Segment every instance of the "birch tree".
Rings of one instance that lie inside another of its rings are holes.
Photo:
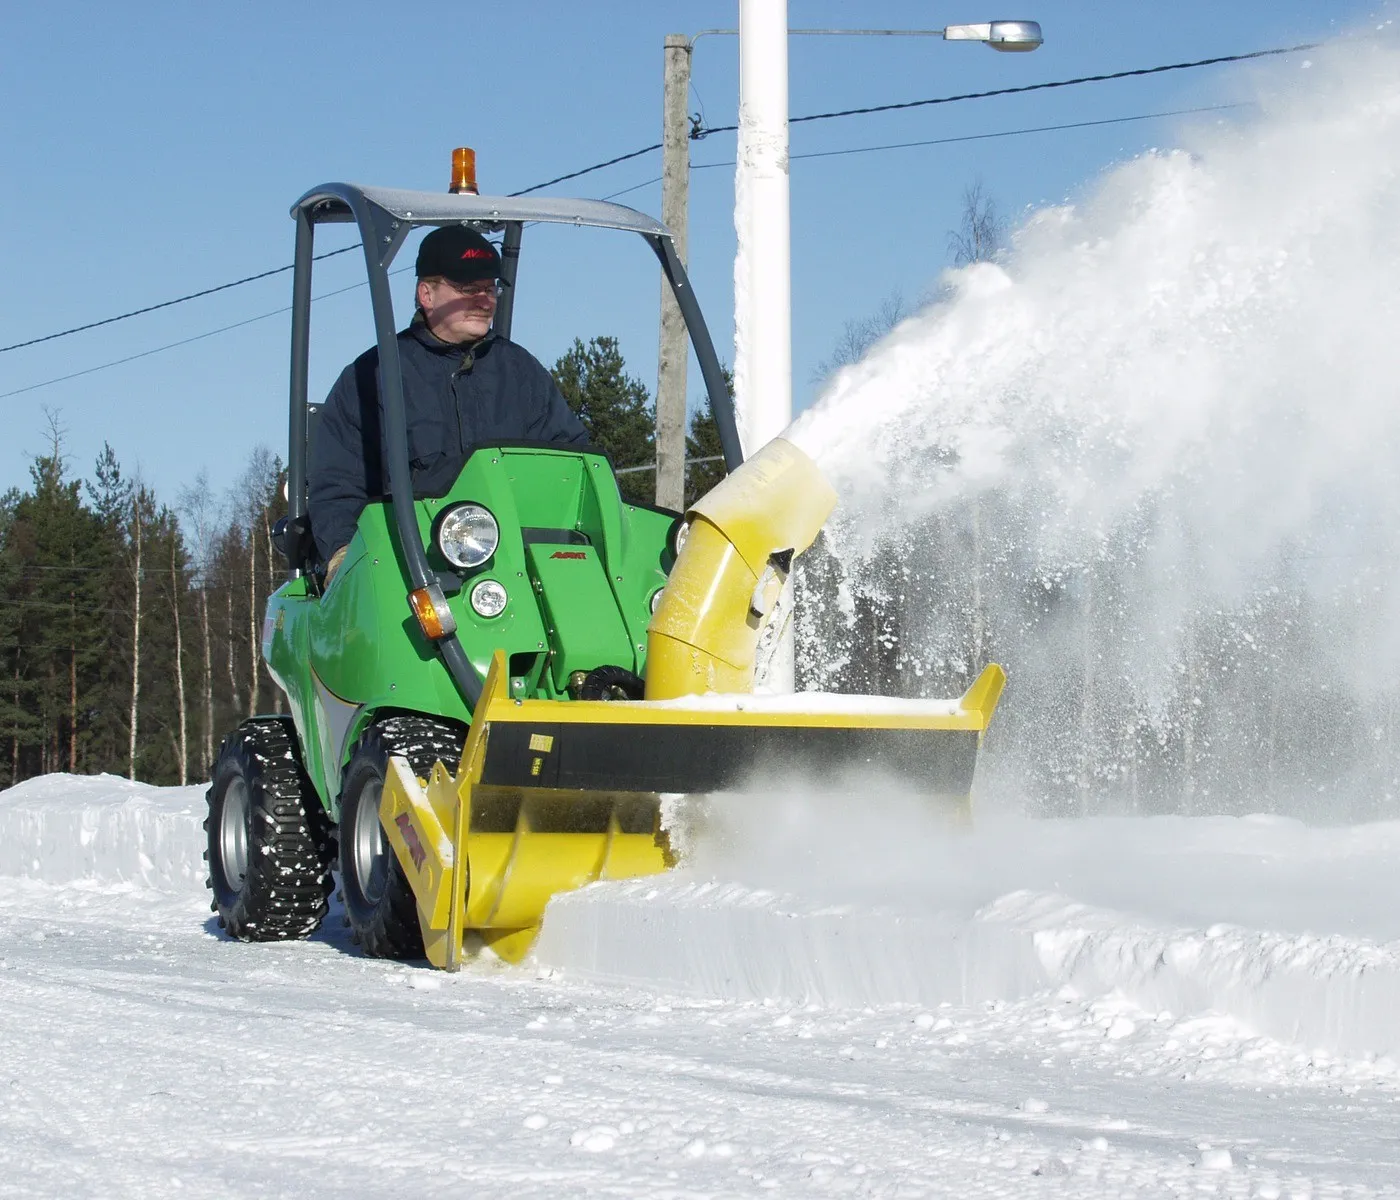
[[[202,661],[201,683],[203,764],[205,769],[214,761],[214,717],[212,657],[209,611],[210,592],[213,585],[214,535],[214,514],[207,471],[200,470],[193,485],[181,490],[179,506],[192,536]]]
[[[178,743],[177,758],[180,785],[186,784],[189,778],[188,758],[187,708],[183,660],[183,644],[181,618],[181,600],[183,589],[179,571],[179,539],[171,534],[169,550],[169,599],[173,624],[178,722]]]
[[[131,527],[133,600],[131,634],[131,682],[129,726],[128,778],[135,782],[139,714],[141,641],[143,524],[140,488],[133,488],[131,504]]]

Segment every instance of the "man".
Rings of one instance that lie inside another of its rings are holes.
[[[442,496],[452,487],[474,445],[516,441],[585,443],[588,437],[545,368],[523,348],[490,332],[497,304],[500,257],[494,246],[478,232],[461,225],[438,228],[422,239],[417,258],[417,310],[409,328],[397,334],[414,493],[418,496]],[[308,504],[312,530],[329,579],[340,565],[366,502],[389,493],[386,435],[378,384],[378,349],[373,347],[347,367],[331,390],[321,416],[308,470]]]

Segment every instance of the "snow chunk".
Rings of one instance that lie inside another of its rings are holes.
[[[1231,1152],[1224,1148],[1203,1148],[1197,1165],[1203,1170],[1229,1170],[1234,1166]]]

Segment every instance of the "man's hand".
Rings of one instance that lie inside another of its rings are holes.
[[[334,575],[342,563],[349,546],[342,546],[333,553],[327,565],[326,578],[326,584],[330,583]]]

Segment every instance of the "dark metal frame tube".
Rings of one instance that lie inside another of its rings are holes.
[[[502,289],[493,326],[500,337],[509,339],[511,335],[516,284],[523,227],[523,221],[507,222],[501,250]]]
[[[670,237],[649,237],[649,241],[660,262],[684,319],[705,383],[712,413],[717,425],[727,472],[735,471],[744,460],[732,399],[706,325],[687,275]]]
[[[288,478],[288,525],[305,515],[309,337],[314,227],[304,210],[296,213],[296,239],[294,265],[291,331]],[[295,579],[301,576],[300,563],[291,561],[288,578]]]

